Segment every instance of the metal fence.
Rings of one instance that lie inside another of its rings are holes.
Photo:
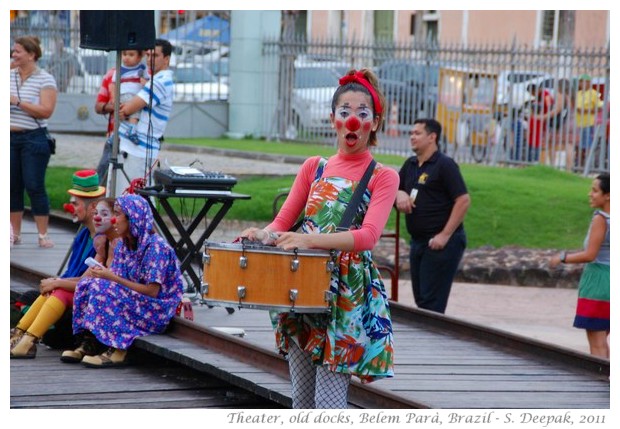
[[[15,39],[24,35],[35,35],[40,39],[43,54],[38,65],[53,74],[60,93],[94,95],[98,93],[103,77],[109,69],[115,67],[117,52],[80,48],[80,29],[77,21],[70,27],[63,23],[57,23],[52,19],[45,26],[27,19],[21,19],[11,24],[11,49]],[[198,103],[213,100],[226,100],[228,96],[228,60],[229,48],[223,44],[224,37],[228,37],[225,41],[229,44],[229,34],[223,30],[223,25],[209,20],[208,24],[222,27],[210,28],[210,34],[216,34],[223,39],[220,43],[215,36],[203,42],[195,34],[207,34],[198,27],[202,24],[207,25],[207,19],[213,17],[208,15],[186,25],[182,25],[160,36],[171,41],[173,50],[170,67],[175,71],[175,101],[192,102]]]
[[[478,46],[377,43],[345,43],[301,39],[289,41],[273,40],[264,41],[265,62],[278,61],[279,79],[277,103],[265,107],[276,110],[275,119],[265,126],[267,138],[334,143],[334,133],[329,122],[331,98],[337,86],[338,78],[351,68],[371,67],[378,76],[388,103],[388,112],[377,152],[404,154],[410,153],[408,133],[415,118],[436,117],[443,125],[441,148],[460,162],[475,162],[493,165],[521,165],[541,163],[563,169],[587,173],[609,170],[609,103],[610,57],[609,46],[583,50],[558,48],[535,49],[513,44],[509,46]],[[590,77],[582,83],[584,91],[580,91],[579,78],[582,74]],[[272,98],[273,94],[265,94],[265,100]]]
[[[441,148],[460,162],[477,162],[492,165],[524,165],[540,163],[586,174],[609,170],[609,115],[610,53],[609,46],[583,50],[559,48],[535,49],[519,45],[493,46],[341,42],[291,38],[286,40],[266,40],[263,44],[264,70],[278,70],[279,78],[276,92],[271,84],[264,84],[263,133],[265,138],[334,144],[334,133],[329,120],[331,100],[339,78],[350,68],[370,67],[378,76],[388,102],[386,120],[380,136],[379,153],[410,154],[408,134],[415,118],[434,117],[443,123]],[[79,29],[51,21],[44,25],[16,21],[11,24],[11,42],[20,35],[35,34],[42,40],[43,54],[39,65],[47,69],[56,79],[60,92],[72,94],[97,94],[104,73],[114,65],[116,53],[79,48]],[[229,45],[210,41],[183,45],[176,41],[173,65],[178,66],[175,75],[188,81],[175,84],[176,101],[199,103],[210,100],[227,100],[229,91],[228,68]],[[591,77],[587,84],[597,92],[590,94],[579,91],[579,76],[586,74]],[[186,40],[190,28],[186,26],[178,38]],[[208,82],[207,75],[217,74],[216,82]],[[226,34],[221,27],[217,34]],[[216,70],[207,71],[212,64]]]
[[[41,42],[42,56],[37,64],[48,71],[55,78],[59,92],[78,94],[97,94],[103,76],[109,68],[113,67],[115,62],[114,53],[102,51],[79,48],[80,39],[79,28],[72,28],[57,22],[52,19],[45,25],[25,19],[19,19],[11,24],[10,38],[12,49],[15,38],[26,35],[36,35]]]

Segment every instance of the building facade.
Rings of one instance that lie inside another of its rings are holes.
[[[513,42],[532,47],[549,47],[562,46],[580,48],[592,46],[605,46],[610,40],[610,10],[604,10],[441,10],[400,11],[371,10],[316,10],[312,11],[298,11],[298,31],[308,38],[325,38],[342,41],[383,40],[399,43],[426,42],[465,44],[508,44]]]

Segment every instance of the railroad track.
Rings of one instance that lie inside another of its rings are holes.
[[[601,381],[608,385],[610,366],[608,361],[561,347],[456,319],[444,315],[408,307],[391,302],[392,318],[398,330],[398,340],[407,342],[406,335],[413,335],[417,340],[424,332],[454,340],[454,345],[446,345],[446,349],[456,350],[460,347],[489,347],[504,354],[500,361],[512,360],[526,362],[513,364],[525,366],[534,364],[556,369],[562,374],[575,374],[582,381],[597,385],[594,390],[604,390]],[[176,347],[183,350],[188,344],[259,370],[284,381],[288,381],[288,366],[284,359],[265,345],[265,336],[255,335],[256,339],[240,338],[225,333],[219,330],[176,317],[161,344],[140,339],[135,342],[136,346],[148,352],[174,359],[197,370],[226,378],[226,381],[269,399],[282,406],[290,407],[290,398],[285,391],[269,391],[258,384],[238,376],[228,376],[218,363],[212,364],[203,360],[190,358],[172,350]],[[402,393],[400,388],[393,389],[387,384],[379,382],[365,385],[353,380],[351,386],[349,400],[351,408],[397,409],[402,408],[442,408],[442,401],[432,402],[433,394]],[[11,264],[11,277],[18,276],[34,287],[44,274],[28,268]],[[442,354],[437,352],[437,357],[421,364],[417,357],[411,366],[401,358],[401,373],[415,371],[421,367],[433,364],[449,365],[440,362]],[[491,363],[485,368],[489,375],[500,363]],[[530,380],[524,370],[514,375],[523,377],[523,381]],[[418,376],[417,386],[423,386],[425,381],[423,376]],[[53,222],[68,227],[61,218]],[[455,380],[455,391],[462,389]],[[68,229],[74,230],[75,226],[69,223]],[[426,390],[422,387],[417,387],[417,391]],[[461,369],[449,369],[452,373]],[[443,374],[435,379],[440,381]]]
[[[256,367],[270,374],[276,375],[284,380],[288,379],[288,365],[284,358],[272,351],[248,342],[241,338],[224,333],[217,329],[205,327],[179,317],[175,317],[166,333],[173,338],[202,347]],[[353,408],[386,408],[390,409],[405,408],[428,408],[425,404],[403,398],[384,390],[362,385],[354,382],[351,389],[349,401]],[[22,267],[11,266],[11,277],[20,279],[34,290],[44,275],[39,272]],[[134,344],[143,351],[159,355],[165,358],[171,358],[165,347],[161,347],[143,339],[138,339]],[[285,397],[276,396],[273,400],[280,405],[290,406],[289,400]],[[242,387],[252,390],[246,383],[240,383]],[[186,361],[185,365],[194,366],[191,362]],[[259,390],[251,393],[261,393]]]

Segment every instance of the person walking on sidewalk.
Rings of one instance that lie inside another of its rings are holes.
[[[470,205],[470,197],[458,166],[452,159],[439,151],[438,144],[442,132],[441,124],[433,119],[416,119],[414,124],[410,140],[415,155],[406,160],[400,171],[400,184],[396,199],[396,208],[405,214],[407,229],[411,236],[410,255],[410,269],[413,292],[416,305],[420,308],[441,313],[445,312],[453,280],[466,247],[466,237],[463,221]]]
[[[326,160],[320,157],[312,157],[304,162],[287,198],[274,221],[263,230],[249,228],[240,235],[256,241],[265,235],[276,238],[274,244],[285,249],[334,249],[338,251],[335,271],[331,274],[332,310],[330,314],[306,314],[295,312],[271,313],[276,332],[276,343],[280,353],[287,355],[293,391],[293,408],[347,408],[348,386],[353,375],[365,383],[393,376],[393,335],[388,300],[383,282],[370,253],[379,239],[392,209],[398,184],[397,171],[374,162],[370,148],[378,143],[376,135],[383,122],[385,101],[379,89],[377,77],[368,68],[358,71],[352,70],[342,77],[332,99],[330,120],[337,133],[338,153]],[[347,206],[366,171],[371,171],[371,176],[351,225],[339,227]],[[302,233],[288,232],[303,211]]]
[[[567,253],[563,251],[558,255],[553,256],[550,261],[550,267],[556,267],[561,263],[586,263],[579,282],[577,307],[573,327],[585,329],[591,354],[606,359],[610,358],[609,336],[610,332],[610,176],[607,172],[594,178],[589,195],[590,206],[595,209],[584,243],[583,251]]]
[[[84,226],[78,232],[73,242],[71,255],[67,268],[61,277],[47,278],[40,281],[40,294],[32,304],[28,310],[11,332],[10,341],[11,347],[10,358],[35,358],[37,342],[42,339],[50,327],[60,320],[66,310],[72,308],[74,291],[79,279],[83,275],[87,268],[84,262],[88,257],[94,257],[96,253],[93,244],[93,239],[96,233],[93,221],[93,207],[96,200],[105,194],[105,187],[99,186],[99,178],[94,170],[80,170],[73,175],[73,187],[67,191],[71,195],[69,209],[75,222]]]

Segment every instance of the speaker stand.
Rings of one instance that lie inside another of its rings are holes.
[[[112,152],[110,160],[110,164],[113,170],[109,171],[110,177],[109,183],[108,196],[113,198],[117,197],[116,193],[117,171],[120,169],[127,179],[128,182],[130,182],[129,178],[123,168],[123,164],[118,162],[119,146],[119,133],[118,135],[119,123],[120,97],[120,78],[122,50],[116,50],[116,66],[115,73],[117,77],[115,86],[114,97],[114,122],[113,135]]]

